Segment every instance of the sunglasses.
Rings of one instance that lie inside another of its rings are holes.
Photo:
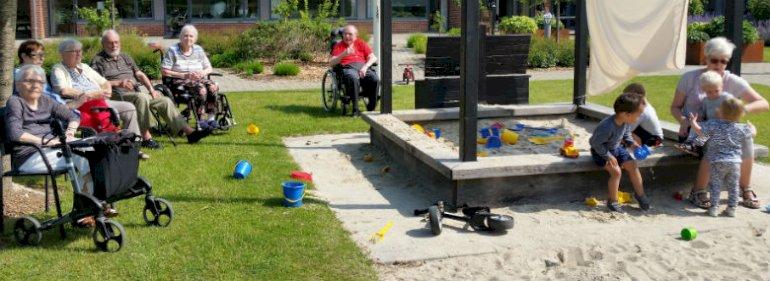
[[[725,59],[712,59],[714,58],[710,59],[710,63],[713,64],[721,63],[722,64],[726,64],[724,65],[728,64],[729,60]]]

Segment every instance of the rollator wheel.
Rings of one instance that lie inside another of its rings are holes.
[[[105,252],[118,252],[122,247],[126,238],[126,233],[122,225],[115,221],[109,220],[97,220],[96,226],[93,233],[93,241],[98,249]]]
[[[161,198],[155,198],[152,202],[154,205],[154,209],[152,205],[146,204],[143,211],[143,216],[145,221],[148,225],[155,226],[165,227],[169,225],[173,219],[173,209],[171,203]]]
[[[441,213],[438,207],[436,206],[430,206],[428,210],[429,214],[429,221],[431,229],[431,232],[435,235],[440,235],[442,231],[441,217]]]
[[[232,120],[229,118],[225,117],[221,117],[218,121],[219,129],[223,131],[227,131],[228,130],[234,125]]]
[[[42,238],[41,225],[38,220],[32,217],[28,216],[24,216],[15,221],[14,226],[14,235],[15,239],[19,244],[23,245],[27,245],[34,246],[38,245]]]
[[[506,215],[490,214],[487,218],[487,223],[489,227],[492,231],[504,231],[513,228],[514,224],[514,220],[513,217]]]

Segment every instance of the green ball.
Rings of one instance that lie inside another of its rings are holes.
[[[681,231],[681,238],[684,240],[688,241],[696,239],[698,233],[696,232],[698,231],[693,228],[683,228]]]

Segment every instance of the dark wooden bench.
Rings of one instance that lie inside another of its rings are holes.
[[[527,104],[529,92],[529,77],[526,73],[530,39],[530,35],[498,35],[500,36],[486,36],[485,49],[486,92],[480,93],[478,99],[480,103],[495,104]],[[415,108],[423,108],[457,107],[459,103],[460,76],[460,37],[428,37],[425,66],[425,80],[415,81]]]

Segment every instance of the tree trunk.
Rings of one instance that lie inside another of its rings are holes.
[[[12,93],[13,73],[15,50],[16,21],[17,5],[17,1],[6,1],[6,3],[0,7],[0,28],[2,28],[0,32],[0,105],[5,106],[5,103]]]
[[[12,93],[13,85],[13,72],[15,49],[16,22],[17,8],[18,1],[6,1],[0,8],[0,97],[0,106],[4,107],[8,99]],[[4,172],[5,167],[10,167],[10,157],[7,155],[2,158],[2,165],[3,169],[0,169],[0,174]],[[3,182],[3,186],[11,186],[11,177],[6,178],[2,178]],[[0,216],[5,215],[0,212]],[[0,194],[1,199],[3,194]]]

